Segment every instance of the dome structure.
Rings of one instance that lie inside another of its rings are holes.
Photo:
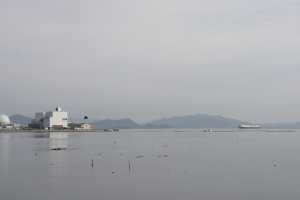
[[[0,125],[10,124],[11,123],[9,117],[3,114],[1,115],[0,116]]]

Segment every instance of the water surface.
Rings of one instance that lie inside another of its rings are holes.
[[[24,132],[20,133],[8,133],[0,132],[0,199],[44,200],[51,199],[71,199],[142,200],[162,199],[166,200],[199,199],[211,200],[216,199],[229,200],[266,199],[300,199],[300,144],[300,130],[270,130],[242,131],[234,129],[232,130],[216,130],[219,132],[203,132],[203,130],[122,130],[118,132],[71,132],[49,133]],[[56,151],[52,148],[67,148],[67,150]]]

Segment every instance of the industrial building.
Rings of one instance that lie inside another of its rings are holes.
[[[1,129],[4,130],[12,130],[19,129],[21,125],[20,124],[16,124],[12,123],[7,115],[1,114],[0,117],[0,131]]]
[[[35,113],[35,119],[29,124],[28,125],[29,128],[40,129],[50,130],[61,129],[68,129],[68,112],[66,112],[62,111],[60,107],[58,107],[54,110],[56,111],[39,112]]]
[[[9,117],[3,114],[1,115],[0,116],[0,126],[6,125],[7,124],[11,124]]]

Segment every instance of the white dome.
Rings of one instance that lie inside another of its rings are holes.
[[[3,114],[1,115],[0,116],[0,125],[6,124],[10,124],[10,122],[9,117]]]

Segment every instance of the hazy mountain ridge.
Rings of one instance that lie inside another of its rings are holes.
[[[142,128],[147,129],[168,129],[175,128],[169,125],[163,124],[151,124],[149,123],[143,126],[145,127]]]
[[[300,122],[294,124],[290,127],[293,128],[300,128]]]
[[[176,128],[236,128],[240,125],[243,124],[247,125],[251,125],[251,123],[250,122],[242,121],[225,117],[219,116],[221,115],[215,116],[201,114],[197,114],[195,115],[189,115],[187,116],[166,118],[154,120],[149,123],[154,124],[164,124],[172,126]]]
[[[95,129],[108,129],[115,128],[126,129],[128,128],[133,129],[137,129],[142,128],[144,127],[132,121],[131,119],[127,118],[125,119],[115,120],[107,119],[96,122],[89,123],[92,124]]]
[[[12,123],[17,124],[27,124],[32,123],[30,122],[34,119],[29,117],[27,117],[19,114],[15,114],[9,117],[9,118]]]

